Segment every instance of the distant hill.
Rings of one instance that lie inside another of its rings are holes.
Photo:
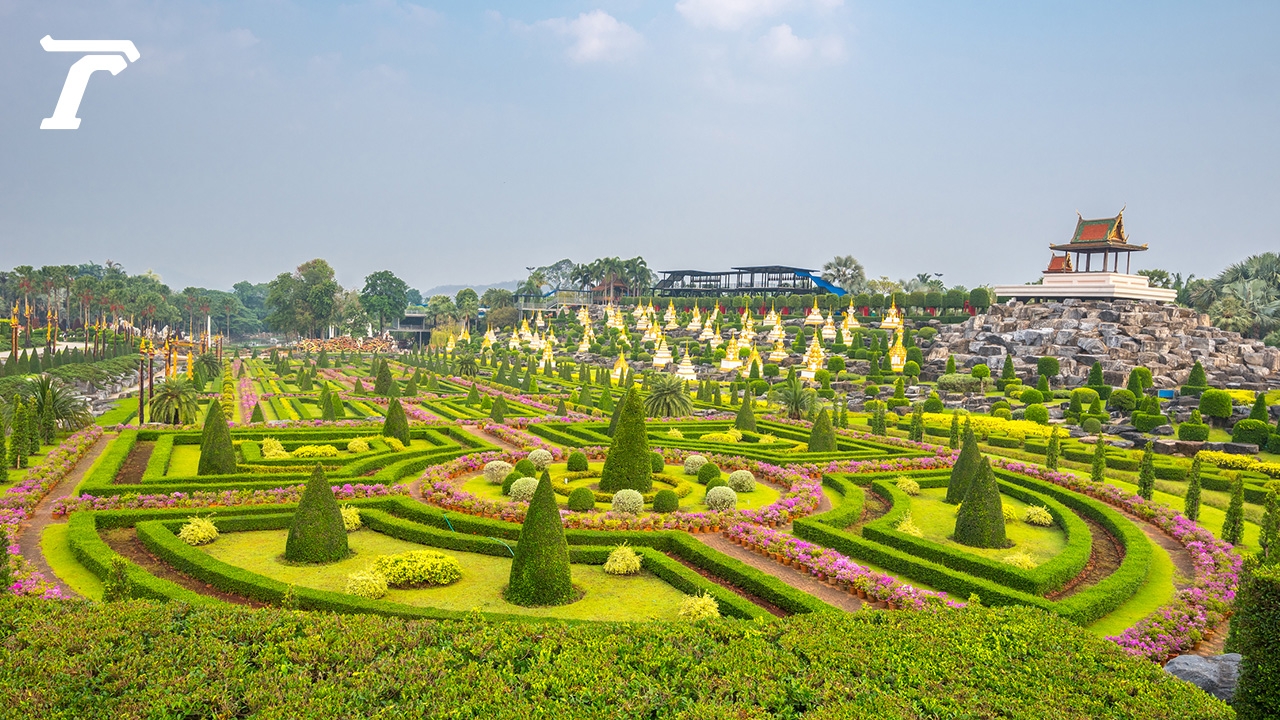
[[[487,289],[496,288],[515,291],[519,284],[520,280],[513,280],[494,284],[474,285],[443,285],[420,291],[425,301],[432,296],[437,295],[447,295],[452,298],[461,290],[468,287],[472,288],[477,294],[483,294]]]

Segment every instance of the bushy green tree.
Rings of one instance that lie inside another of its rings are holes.
[[[1201,501],[1201,461],[1198,455],[1193,458],[1187,477],[1188,483],[1187,491],[1184,500],[1184,516],[1193,521],[1198,521]]]
[[[236,470],[236,457],[228,425],[219,402],[210,402],[204,421],[197,474],[201,476],[233,474]]]
[[[949,449],[954,450],[959,449],[961,437],[960,435],[959,416],[959,411],[953,411],[949,434]]]
[[[643,409],[638,392],[634,388],[628,390],[621,408],[611,445],[602,470],[599,487],[602,492],[613,493],[623,489],[632,489],[644,493],[649,492],[652,486],[652,473],[649,456],[649,449]]]
[[[305,487],[302,497],[294,514],[286,544],[284,558],[291,562],[314,563],[332,562],[346,558],[350,553],[347,540],[347,535],[339,506],[321,466],[317,464]]]
[[[1265,392],[1258,392],[1248,419],[1256,420],[1269,423],[1269,417]]]
[[[827,409],[823,407],[812,427],[808,443],[808,452],[834,452],[836,445],[834,432]]]
[[[957,504],[962,502],[980,466],[982,456],[973,431],[971,421],[966,419],[961,447],[961,451],[952,468],[944,501],[950,504]]]
[[[1238,720],[1272,720],[1280,716],[1280,564],[1257,567],[1245,577],[1236,600],[1236,613],[1233,617],[1233,648],[1243,656],[1240,666],[1238,684],[1233,703]]]
[[[1231,497],[1220,536],[1223,541],[1237,546],[1242,541],[1244,525],[1244,507],[1243,478],[1238,478],[1231,483]]]
[[[1099,484],[1105,480],[1106,460],[1105,453],[1106,445],[1104,437],[1100,434],[1097,434],[1093,454],[1091,460],[1091,480]]]
[[[1058,469],[1060,452],[1060,438],[1059,429],[1055,426],[1052,430],[1047,444],[1045,464],[1046,468],[1056,471]]]
[[[971,547],[990,548],[1003,548],[1009,545],[1006,535],[1003,509],[998,486],[988,460],[983,457],[973,480],[970,484],[958,511],[953,539],[957,542]]]
[[[1280,564],[1280,489],[1274,481],[1269,487],[1265,498],[1263,519],[1260,526],[1258,559],[1261,564],[1268,565]]]
[[[569,553],[559,510],[549,478],[540,479],[525,515],[513,559],[505,597],[507,601],[520,606],[548,606],[564,604],[573,601],[575,592],[571,580]]]
[[[387,413],[382,426],[381,435],[385,437],[393,437],[397,439],[407,447],[410,443],[410,435],[407,417],[398,398],[393,398],[389,401]]]
[[[1137,494],[1148,501],[1153,498],[1155,483],[1154,460],[1154,443],[1148,441],[1144,448],[1139,467]]]

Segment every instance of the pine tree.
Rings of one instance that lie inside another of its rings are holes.
[[[528,507],[521,529],[510,571],[509,582],[505,595],[507,601],[520,606],[546,606],[563,604],[573,600],[575,592],[571,579],[568,547],[558,507],[549,477],[540,480]]]
[[[478,382],[473,382],[468,393],[466,400],[467,406],[472,407],[480,402],[480,396],[478,388]]]
[[[1103,436],[1100,434],[1096,437],[1094,450],[1091,463],[1091,480],[1096,483],[1102,483],[1105,479],[1106,461],[1105,452],[1106,444]]]
[[[643,409],[638,392],[629,390],[624,400],[607,457],[601,475],[599,490],[610,494],[628,488],[644,493],[652,489],[652,474]]]
[[[1003,509],[998,486],[988,460],[983,457],[973,480],[970,484],[958,511],[953,539],[957,542],[971,547],[990,548],[1003,548],[1009,545],[1006,535]]]
[[[347,535],[339,506],[321,466],[317,464],[313,473],[306,485],[301,499],[294,514],[286,544],[284,556],[287,561],[307,563],[328,563],[346,558],[350,553],[347,540]]]
[[[236,457],[229,429],[220,402],[210,402],[204,421],[197,476],[233,474],[236,470]]]
[[[823,407],[812,427],[808,443],[808,452],[831,452],[835,450],[835,438],[828,411]]]
[[[1056,471],[1058,469],[1060,450],[1060,440],[1059,429],[1055,426],[1052,430],[1047,444],[1045,464],[1046,468]]]
[[[983,459],[972,428],[971,420],[966,419],[961,446],[961,451],[954,464],[951,471],[944,501],[950,504],[957,504],[962,502],[978,470]]]
[[[1105,386],[1102,368],[1100,362],[1095,361],[1091,367],[1086,384],[1087,387],[1101,387]]]
[[[1139,467],[1138,488],[1138,495],[1147,500],[1152,500],[1155,482],[1153,442],[1148,441],[1144,449]]]
[[[757,428],[753,408],[754,402],[748,399],[744,399],[736,415],[734,426],[737,430],[755,432]]]
[[[954,450],[960,448],[960,436],[959,415],[958,411],[953,411],[950,428],[949,437],[949,449]]]
[[[1201,498],[1201,461],[1198,455],[1193,457],[1190,469],[1187,476],[1188,486],[1184,501],[1184,516],[1193,521],[1197,521],[1199,517]]]
[[[381,435],[385,437],[395,437],[407,448],[410,444],[410,435],[407,417],[398,398],[392,398],[388,404],[388,410],[382,426]]]
[[[1240,544],[1243,536],[1243,525],[1244,521],[1243,512],[1244,499],[1243,488],[1243,478],[1237,478],[1232,484],[1232,495],[1221,532],[1221,539],[1225,542],[1235,545]]]
[[[1001,380],[1006,381],[1011,381],[1016,379],[1016,373],[1011,353],[1006,353],[1001,375]]]

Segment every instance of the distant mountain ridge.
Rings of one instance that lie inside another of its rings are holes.
[[[483,294],[487,289],[496,288],[515,291],[519,284],[520,280],[513,280],[492,284],[450,285],[443,285],[420,291],[425,301],[435,295],[447,295],[452,298],[462,289],[470,287],[478,294]]]

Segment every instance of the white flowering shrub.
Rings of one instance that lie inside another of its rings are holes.
[[[732,510],[736,507],[737,501],[737,493],[731,488],[727,486],[717,486],[708,491],[705,499],[705,503],[710,510],[718,512]]]
[[[754,491],[755,481],[754,475],[750,471],[744,470],[736,470],[729,474],[727,481],[728,486],[733,489],[736,493],[749,493]]]
[[[696,476],[700,468],[708,462],[707,458],[697,454],[688,456],[684,462],[684,474],[692,476]]]
[[[483,469],[483,474],[487,482],[494,485],[501,485],[509,473],[513,471],[513,466],[509,463],[499,460],[495,460],[486,463]]]
[[[511,484],[510,495],[513,501],[530,502],[538,486],[538,479],[530,477],[524,477],[516,480]]]
[[[641,493],[632,489],[624,489],[616,492],[613,496],[611,505],[611,509],[615,512],[637,514],[643,510],[643,497]]]
[[[540,472],[546,470],[549,465],[553,462],[553,455],[548,451],[544,449],[535,449],[526,457],[535,467]]]

